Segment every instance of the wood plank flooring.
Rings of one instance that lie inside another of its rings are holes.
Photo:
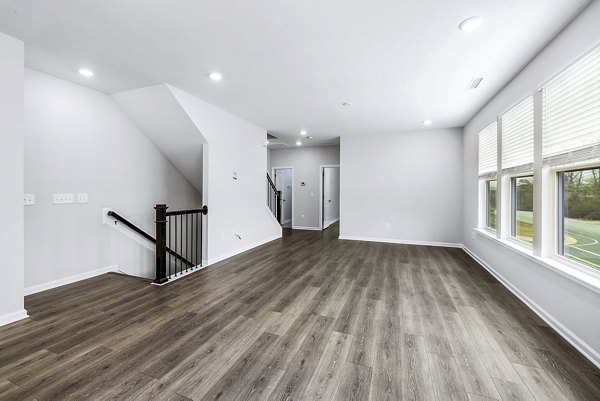
[[[225,261],[161,288],[150,285],[148,281],[112,273],[27,297],[25,306],[32,318],[0,328],[0,400],[128,399],[145,400],[586,400],[600,400],[600,372],[460,249],[345,241],[338,240],[337,224],[323,233],[285,230],[284,238]]]

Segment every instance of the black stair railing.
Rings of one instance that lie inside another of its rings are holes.
[[[155,205],[156,217],[156,274],[154,283],[163,284],[173,277],[195,270],[202,266],[202,219],[208,212],[207,205],[200,209],[173,211],[167,211],[168,206],[164,204]]]
[[[275,216],[277,220],[281,225],[281,214],[282,208],[281,191],[278,191],[276,187],[268,173],[267,174],[267,204],[274,216]]]

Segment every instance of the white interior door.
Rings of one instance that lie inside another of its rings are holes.
[[[324,229],[339,219],[339,167],[324,167],[323,170],[323,227]]]

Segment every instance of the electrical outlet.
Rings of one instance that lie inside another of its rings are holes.
[[[56,204],[70,204],[74,203],[74,197],[72,193],[60,194],[55,193],[54,195],[53,193],[53,203]]]
[[[35,203],[35,195],[33,194],[24,194],[24,205],[34,205]]]
[[[77,203],[81,203],[80,204],[84,203],[88,203],[88,194],[78,193],[77,196]]]
[[[385,224],[385,229],[390,229],[390,224],[391,223],[387,222]]]

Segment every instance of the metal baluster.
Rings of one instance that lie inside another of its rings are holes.
[[[181,259],[183,256],[183,215],[180,215],[180,246],[181,248],[179,254]],[[180,267],[180,273],[183,273],[183,260],[181,260]]]
[[[171,278],[171,228],[171,221],[170,216],[167,216],[168,222],[168,233],[167,240],[168,246],[167,244],[168,260],[168,278]]]
[[[188,253],[189,249],[188,242],[189,222],[188,214],[185,215],[186,219],[186,231],[185,229],[186,235],[185,240],[186,248],[185,253],[186,257],[186,261],[189,261],[189,257]],[[186,262],[186,274],[188,271],[189,265],[190,264]]]
[[[195,244],[196,252],[196,265],[199,266],[200,266],[202,262],[201,258],[200,257],[200,262],[199,264],[198,257],[198,235],[199,217],[199,213],[196,213],[196,240]]]
[[[175,217],[175,248],[170,248],[176,252],[177,252],[177,243],[178,241],[177,236],[178,228],[177,230],[178,225],[178,221],[177,216],[173,216]],[[175,253],[174,258],[174,263],[175,261],[174,267],[175,277],[177,277],[177,271],[178,259]]]

